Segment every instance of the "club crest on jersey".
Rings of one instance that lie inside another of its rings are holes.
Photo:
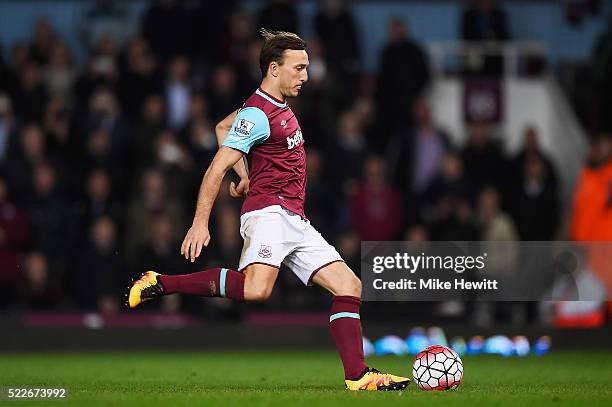
[[[281,120],[280,124],[281,128],[282,126],[285,130],[287,126],[287,124],[286,120]]]
[[[260,250],[259,248],[258,256],[262,258],[269,258],[272,256],[271,247],[272,246],[261,245]]]
[[[240,119],[237,123],[234,129],[235,132],[240,135],[245,136],[250,136],[251,131],[255,125],[255,123],[249,121],[244,119]]]
[[[287,137],[288,147],[288,149],[292,149],[300,145],[303,140],[303,138],[301,130],[297,130],[294,134],[295,135]]]

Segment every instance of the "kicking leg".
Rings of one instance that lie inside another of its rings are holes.
[[[131,308],[138,306],[141,302],[155,298],[162,295],[177,293],[210,297],[224,297],[239,301],[263,301],[270,296],[278,271],[276,267],[260,264],[252,264],[241,273],[227,268],[216,268],[184,275],[163,275],[150,271],[143,274],[140,279],[136,281],[130,289],[128,301]]]
[[[244,288],[244,300],[256,302],[267,300],[270,296],[278,275],[279,268],[268,265],[255,263],[248,266],[243,271],[245,277]]]
[[[361,302],[361,282],[344,262],[334,262],[319,270],[312,278],[312,282],[328,290],[333,296],[329,322],[330,331],[339,353],[344,367],[345,375],[345,384],[349,390],[403,390],[409,384],[410,379],[380,372],[375,369],[368,368],[364,360],[361,323],[359,313]]]

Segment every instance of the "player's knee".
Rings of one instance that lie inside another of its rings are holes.
[[[265,301],[270,298],[272,291],[269,287],[257,287],[247,291],[245,289],[245,300],[255,302],[261,302]]]
[[[336,291],[336,295],[343,295],[348,296],[361,297],[362,289],[362,284],[360,280],[357,276],[353,275],[352,276],[342,281]]]
[[[361,281],[358,277],[354,276],[355,277],[351,279],[351,287],[352,295],[360,298],[362,293],[362,285]]]

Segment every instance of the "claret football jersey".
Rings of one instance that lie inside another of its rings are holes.
[[[303,136],[298,122],[294,114],[287,104],[258,88],[246,101],[239,111],[225,140],[223,145],[243,152],[247,158],[249,169],[250,189],[242,207],[241,214],[273,205],[279,205],[305,218],[304,210],[306,179],[306,160]]]

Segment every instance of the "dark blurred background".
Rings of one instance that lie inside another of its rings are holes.
[[[164,274],[180,274],[218,266],[236,268],[243,243],[238,233],[240,201],[228,197],[228,176],[212,213],[211,244],[196,264],[187,263],[179,254],[180,243],[191,221],[199,183],[217,148],[215,124],[242,104],[260,82],[258,27],[296,32],[307,40],[310,60],[309,81],[298,98],[290,102],[302,126],[308,153],[307,216],[358,274],[361,240],[612,240],[612,4],[602,0],[534,1],[282,1],[107,1],[1,1],[0,6],[0,313],[26,324],[83,324],[77,315],[93,315],[108,323],[124,324],[123,294],[131,278],[150,268]],[[577,326],[598,326],[609,321],[605,290],[612,288],[612,273],[605,264],[588,271],[603,289],[602,300],[583,304],[472,304],[466,303],[368,304],[364,310],[380,320],[406,314],[406,321],[468,321],[479,325],[560,323],[567,317]],[[269,303],[245,306],[218,300],[170,296],[131,315],[164,315],[178,325],[200,320],[258,321],[280,313],[326,312],[330,298],[320,289],[305,289],[292,273],[283,271]],[[97,327],[98,318],[84,322]]]

